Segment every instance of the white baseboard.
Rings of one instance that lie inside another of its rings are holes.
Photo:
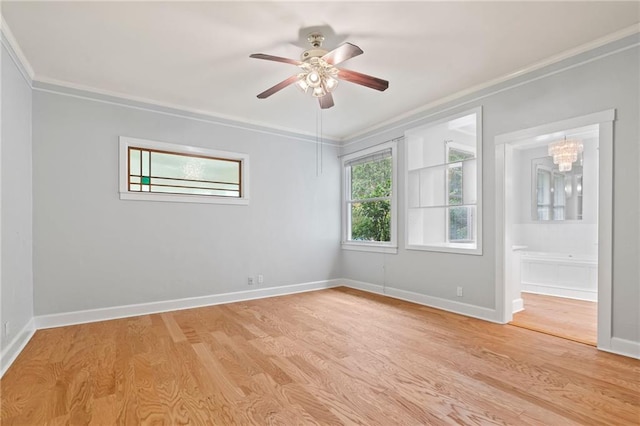
[[[196,297],[113,307],[46,315],[35,317],[35,324],[37,329],[42,329],[95,322],[144,315],[172,311],[216,305],[297,293],[331,288],[340,285],[341,281],[336,279],[312,282],[278,287],[274,287],[227,293]]]
[[[497,310],[477,306],[464,303],[422,294],[395,288],[358,281],[346,279],[340,281],[344,286],[369,292],[383,295],[439,309],[454,313],[476,318],[496,323],[502,323],[498,318]]]
[[[36,330],[34,319],[32,318],[5,348],[0,355],[0,378],[2,377],[22,351],[33,336]]]
[[[516,313],[524,310],[524,302],[522,298],[517,298],[519,299],[514,299],[512,302],[512,313]]]
[[[637,342],[615,337],[611,337],[610,347],[604,347],[598,346],[598,349],[608,352],[620,355],[637,359],[640,359],[640,342]]]
[[[366,292],[378,294],[385,295],[384,286],[380,285],[373,284],[365,282],[347,279],[339,280],[343,286],[364,291]]]
[[[277,287],[261,288],[244,291],[139,304],[38,316],[33,318],[0,354],[0,378],[4,374],[27,344],[37,329],[43,329],[101,321],[143,315],[222,304],[325,289],[343,286],[382,295],[496,323],[501,323],[496,310],[477,306],[400,289],[348,279],[334,279]],[[613,337],[610,347],[602,347],[598,349],[634,358],[640,359],[640,343]],[[513,300],[515,309],[517,300]]]

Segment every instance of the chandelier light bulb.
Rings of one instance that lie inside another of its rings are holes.
[[[299,66],[304,70],[298,76],[297,86],[306,93],[310,88],[312,96],[317,97],[322,97],[331,92],[337,87],[339,70],[330,64],[318,57],[314,57]]]
[[[316,88],[317,87],[321,85],[322,81],[320,75],[317,70],[314,69],[307,74],[306,81],[310,87]]]

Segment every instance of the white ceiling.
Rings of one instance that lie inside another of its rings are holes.
[[[327,33],[326,48],[330,49],[345,40],[361,47],[365,53],[342,64],[346,68],[389,80],[390,88],[383,93],[342,81],[334,93],[335,107],[321,112],[323,136],[341,140],[366,131],[386,121],[465,90],[514,73],[595,40],[639,23],[639,2],[330,2],[147,2],[22,2],[2,1],[2,15],[34,71],[35,80],[79,87],[257,124],[308,134],[316,134],[319,108],[316,100],[291,86],[262,101],[255,95],[297,72],[296,66],[248,58],[251,53],[264,53],[299,59],[308,26],[330,26],[335,33]]]

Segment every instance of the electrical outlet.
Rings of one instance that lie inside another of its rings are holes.
[[[264,282],[264,276],[261,274],[259,274],[257,278],[258,285],[259,284],[263,284]]]
[[[458,286],[457,289],[457,297],[463,297],[463,287]]]
[[[247,283],[249,284],[247,285],[253,285],[254,283],[254,278],[252,277],[248,277]]]

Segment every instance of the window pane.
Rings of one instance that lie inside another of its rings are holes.
[[[453,148],[449,148],[448,153],[448,162],[455,162],[470,159],[472,159],[476,156],[471,152],[466,151],[459,149]]]
[[[458,205],[463,203],[463,172],[462,163],[456,163],[448,165],[448,205]]]
[[[449,209],[449,240],[452,242],[470,242],[474,240],[474,230],[473,228],[475,212],[475,206],[470,206],[468,207],[453,207]]]
[[[152,175],[156,177],[173,178],[189,180],[208,181],[231,183],[239,183],[239,162],[233,161],[186,156],[177,154],[172,154],[152,152]]]
[[[129,148],[130,191],[222,196],[229,197],[241,197],[240,186],[240,161],[202,157],[154,151],[149,149]]]
[[[551,189],[551,172],[544,170],[538,170],[537,175],[537,205],[550,205],[551,201],[550,195]]]
[[[130,174],[133,175],[140,175],[140,150],[131,148],[129,150],[129,166]]]
[[[384,159],[358,164],[351,166],[351,200],[360,200],[381,197],[387,197],[391,195],[392,179],[392,162],[390,157]]]
[[[378,200],[380,201],[358,202],[350,203],[351,229],[350,241],[369,241],[390,242],[391,205],[390,200]]]

